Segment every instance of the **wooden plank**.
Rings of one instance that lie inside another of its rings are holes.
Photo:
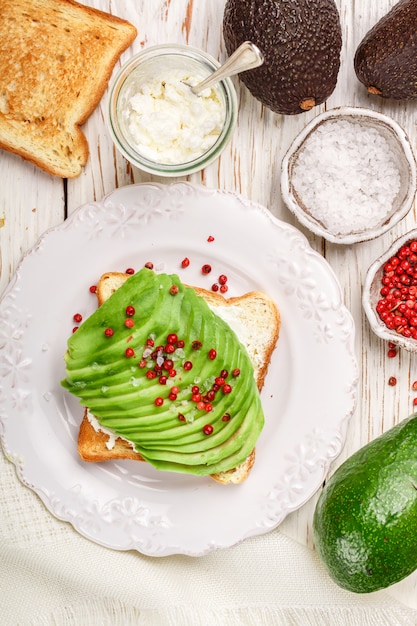
[[[65,217],[65,207],[64,186],[63,179],[52,177],[16,155],[0,150],[0,178],[1,182],[0,197],[0,294],[4,291],[18,264],[23,254],[34,245],[37,240],[47,229],[62,222]]]
[[[390,232],[372,241],[350,246],[333,245],[313,235],[300,225],[285,206],[281,197],[280,184],[281,161],[292,141],[308,122],[323,110],[345,105],[367,107],[389,114],[407,131],[413,146],[417,146],[416,104],[388,101],[369,96],[354,74],[353,61],[355,50],[365,33],[395,4],[397,0],[338,0],[343,30],[343,43],[341,67],[336,88],[326,104],[302,115],[282,116],[275,114],[255,100],[236,76],[233,80],[239,99],[238,125],[230,144],[218,162],[186,178],[193,183],[237,192],[269,208],[276,217],[296,225],[308,238],[312,246],[326,258],[339,279],[346,304],[356,321],[355,349],[360,367],[360,382],[357,409],[350,423],[343,452],[332,466],[332,471],[358,448],[413,412],[411,384],[417,377],[417,360],[404,350],[394,359],[387,358],[387,345],[371,333],[362,309],[361,292],[366,271],[373,260],[385,251],[395,238],[416,226],[416,208]],[[13,155],[0,152],[0,178],[2,182],[0,193],[0,293],[4,289],[22,254],[35,243],[41,232],[64,220],[66,203],[64,181],[49,176]],[[224,0],[134,0],[84,0],[85,4],[113,13],[134,23],[140,32],[132,47],[124,53],[116,68],[132,54],[147,46],[164,43],[179,42],[202,48],[222,62],[226,56],[222,33]],[[81,204],[100,199],[115,188],[135,182],[155,181],[168,183],[177,180],[154,177],[132,167],[115,151],[105,125],[107,93],[83,128],[89,142],[90,158],[81,177],[68,181],[68,212],[72,213]],[[281,528],[286,533],[313,548],[311,522],[318,493],[309,502],[286,519]],[[411,605],[416,596],[417,574],[396,586],[396,597]],[[398,379],[396,387],[387,386],[390,375]]]

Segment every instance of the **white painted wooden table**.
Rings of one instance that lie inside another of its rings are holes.
[[[367,267],[394,239],[416,226],[416,207],[391,231],[376,240],[347,247],[330,244],[304,230],[285,207],[281,198],[279,180],[281,159],[294,137],[310,120],[323,110],[343,105],[366,106],[392,116],[407,132],[415,149],[417,140],[417,103],[388,102],[368,95],[356,78],[353,67],[353,54],[360,40],[373,24],[394,5],[395,0],[338,0],[343,30],[342,62],[336,89],[325,105],[298,116],[279,116],[266,109],[234,78],[240,100],[238,124],[232,142],[219,161],[187,179],[191,182],[238,192],[270,209],[274,215],[295,225],[306,234],[312,246],[326,258],[338,277],[343,290],[345,301],[356,322],[356,352],[360,369],[360,382],[357,409],[351,420],[344,450],[333,466],[333,470],[358,448],[413,412],[413,399],[417,394],[410,388],[417,376],[417,357],[402,350],[396,358],[387,358],[387,345],[371,333],[361,307],[361,288]],[[49,176],[16,156],[5,152],[0,152],[0,293],[4,290],[21,257],[47,228],[60,223],[80,205],[100,198],[117,187],[136,182],[145,182],[156,179],[131,167],[114,149],[104,124],[104,99],[84,127],[91,153],[85,170],[78,179],[65,181]],[[226,57],[222,35],[223,0],[84,0],[84,3],[128,19],[137,26],[139,34],[131,49],[123,55],[122,61],[145,45],[180,42],[203,48],[221,61]],[[288,517],[281,527],[285,533],[312,548],[311,522],[317,495],[301,509]],[[396,597],[417,609],[417,573],[396,586]],[[389,376],[395,376],[399,383],[394,387],[388,385]]]

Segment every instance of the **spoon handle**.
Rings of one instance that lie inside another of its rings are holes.
[[[264,58],[261,52],[257,46],[251,42],[247,41],[239,46],[220,68],[215,71],[211,74],[207,78],[191,88],[193,93],[197,94],[226,77],[232,76],[238,73],[260,66],[264,62]]]

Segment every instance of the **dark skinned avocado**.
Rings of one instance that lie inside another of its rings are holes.
[[[255,98],[276,113],[290,115],[303,113],[324,102],[335,90],[340,64],[340,55],[342,38],[339,14],[334,0],[227,0],[225,7],[223,21],[223,32],[226,48],[229,55],[244,41],[249,40],[256,44],[264,54],[264,64],[257,68],[241,73],[240,78]]]
[[[405,578],[417,568],[417,414],[414,414],[356,452],[339,467],[329,480],[319,498],[313,518],[313,530],[316,549],[331,576],[339,586],[357,593],[366,593],[385,588]]]
[[[365,86],[370,94],[375,94],[385,98],[404,100],[417,99],[417,0],[400,0],[365,36],[357,48],[354,59],[354,68],[359,81]]]

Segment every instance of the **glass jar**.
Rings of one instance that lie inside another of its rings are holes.
[[[111,84],[109,94],[107,123],[113,140],[117,148],[130,163],[144,171],[157,175],[167,177],[187,175],[202,169],[218,158],[230,140],[236,123],[237,111],[237,97],[231,78],[223,79],[213,86],[196,95],[192,93],[190,86],[200,82],[219,67],[219,63],[205,52],[187,45],[167,44],[145,49],[131,58],[118,72]]]

